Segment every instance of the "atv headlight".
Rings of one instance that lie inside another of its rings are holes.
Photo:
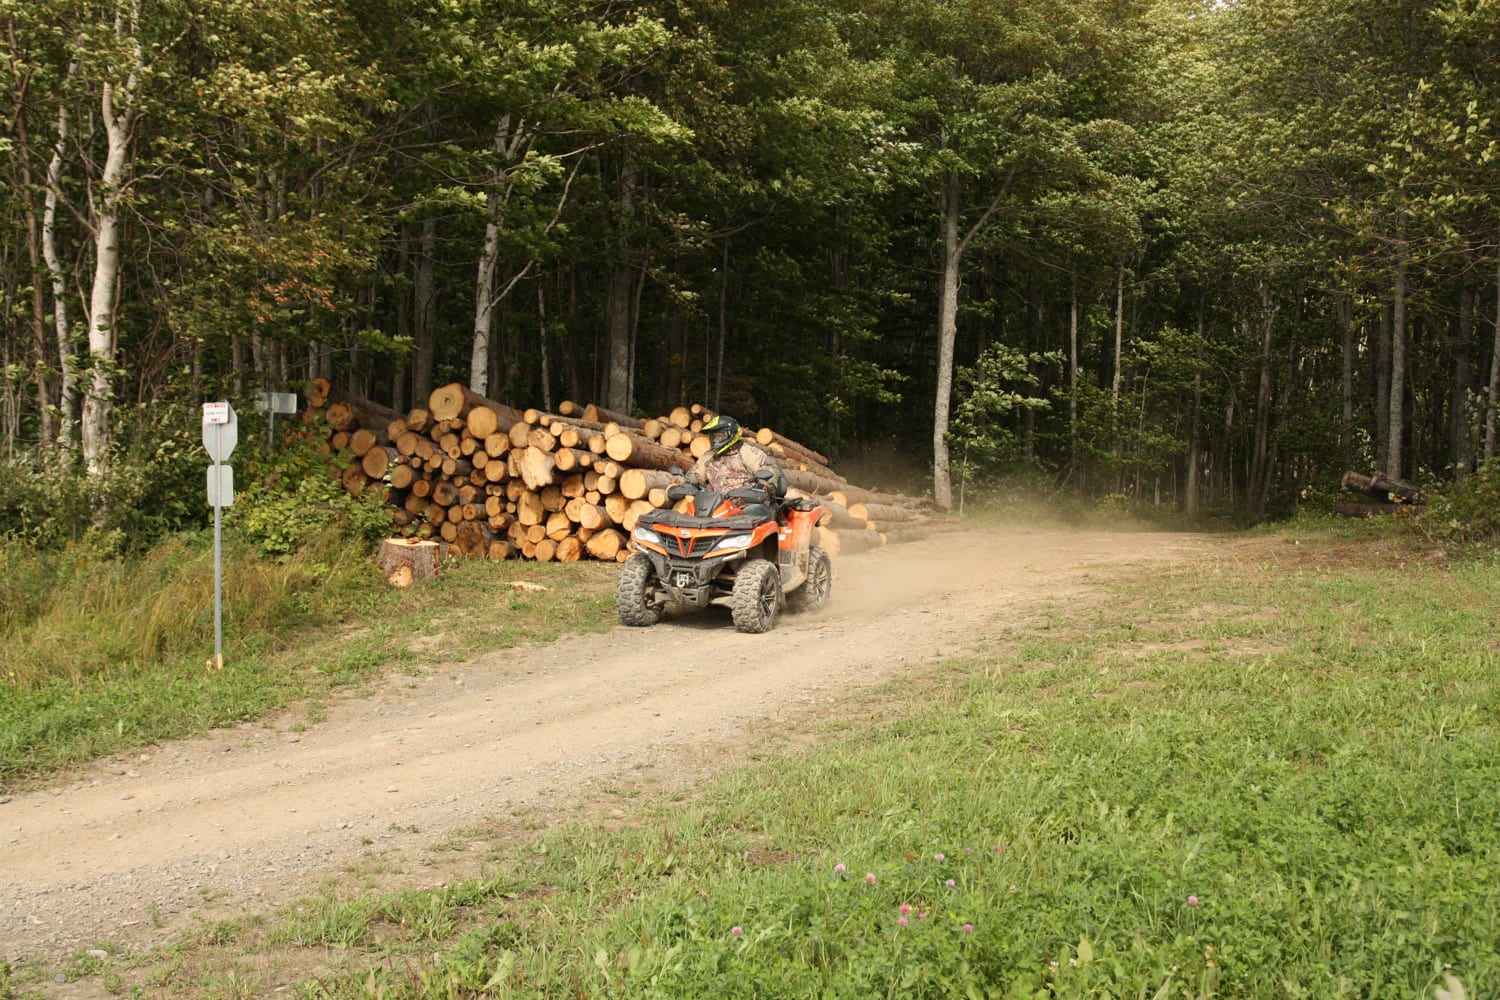
[[[710,548],[711,553],[730,551],[747,547],[752,539],[752,535],[747,533],[725,535]]]
[[[644,526],[637,525],[632,532],[632,539],[658,545],[662,544],[660,537],[656,532]]]

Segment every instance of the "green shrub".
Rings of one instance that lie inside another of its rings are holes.
[[[390,526],[390,513],[378,491],[367,491],[358,497],[351,497],[339,482],[323,476],[298,480],[280,488],[275,485],[256,488],[237,501],[234,524],[261,554],[270,557],[287,557],[329,532],[368,544],[388,535]]]
[[[1490,542],[1500,537],[1500,459],[1494,459],[1483,464],[1474,472],[1447,489],[1435,492],[1427,508],[1417,519],[1417,525],[1438,541],[1456,545]]]

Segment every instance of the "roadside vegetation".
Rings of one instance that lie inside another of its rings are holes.
[[[418,641],[426,658],[460,660],[524,641],[553,638],[565,629],[600,629],[613,624],[605,611],[613,583],[598,566],[454,561],[428,586],[395,591],[383,581],[371,558],[372,541],[388,532],[388,514],[378,497],[351,498],[337,481],[316,473],[327,459],[305,440],[272,457],[248,447],[241,477],[247,488],[224,513],[222,616],[225,669],[208,669],[215,650],[213,531],[174,532],[137,551],[142,536],[80,527],[56,516],[36,518],[37,534],[0,536],[0,791],[14,789],[104,755],[261,716],[297,705],[315,719],[324,700],[372,683],[415,659]],[[547,589],[522,591],[512,585],[523,580]]]
[[[68,974],[95,977],[119,995],[217,997],[268,995],[280,984],[305,998],[879,996],[1438,996],[1437,989],[1488,997],[1500,984],[1500,799],[1500,646],[1496,646],[1500,561],[1486,547],[1442,545],[1430,524],[1305,520],[1226,538],[1209,559],[1175,574],[1113,578],[1097,600],[1048,608],[1026,621],[996,621],[974,651],[848,701],[794,733],[752,738],[735,767],[705,786],[657,797],[621,789],[597,819],[585,809],[574,824],[463,830],[462,843],[489,845],[477,873],[431,892],[382,892],[353,872],[278,914],[203,927],[162,953],[81,957]],[[420,615],[419,594],[367,596],[343,605],[346,629],[374,615]],[[449,577],[460,610],[485,601],[480,574]],[[20,996],[54,970],[11,969],[0,996]],[[574,623],[609,620],[597,602]],[[529,618],[537,629],[562,603]]]

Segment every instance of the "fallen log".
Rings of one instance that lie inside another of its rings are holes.
[[[1378,471],[1372,476],[1367,476],[1351,471],[1345,471],[1340,484],[1345,488],[1363,494],[1379,501],[1401,504],[1417,504],[1423,502],[1424,496],[1420,489],[1402,481],[1388,478]]]

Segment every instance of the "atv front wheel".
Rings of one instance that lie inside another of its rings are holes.
[[[814,546],[809,549],[806,576],[801,586],[787,595],[788,610],[797,613],[817,611],[826,605],[831,593],[832,579],[831,559],[822,547]]]
[[[779,572],[775,564],[763,559],[754,559],[745,563],[736,574],[732,594],[732,617],[739,632],[756,634],[768,632],[774,627],[779,616],[782,597]]]
[[[618,616],[623,624],[635,627],[649,627],[659,622],[663,614],[662,606],[652,600],[657,588],[655,571],[650,559],[642,553],[636,553],[631,555],[623,565],[618,579],[616,599]]]

